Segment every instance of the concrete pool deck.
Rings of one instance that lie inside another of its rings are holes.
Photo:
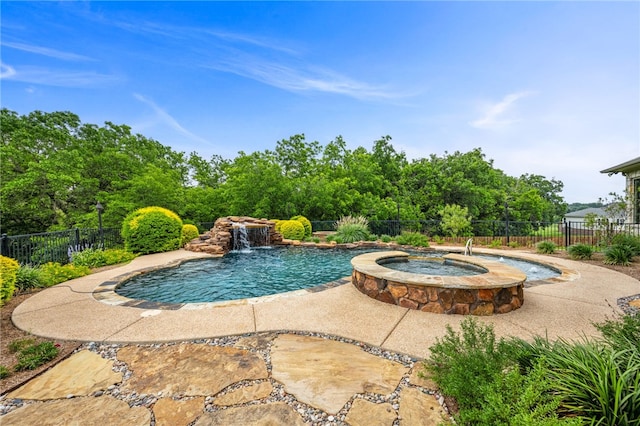
[[[14,310],[12,320],[17,327],[35,335],[53,339],[111,343],[141,343],[183,341],[259,332],[292,330],[323,333],[347,338],[420,358],[428,357],[428,348],[445,333],[447,323],[457,330],[464,316],[436,314],[409,309],[376,301],[359,292],[350,282],[320,291],[301,291],[262,298],[258,300],[187,306],[175,310],[155,309],[152,304],[135,307],[110,304],[94,298],[94,291],[98,286],[119,276],[140,270],[206,256],[183,250],[142,256],[125,265],[66,282],[42,291],[29,298]],[[493,326],[497,336],[516,336],[527,339],[537,336],[572,339],[598,334],[591,323],[602,321],[621,311],[617,305],[618,298],[640,294],[640,281],[602,267],[518,251],[486,250],[482,253],[520,256],[541,263],[551,263],[575,271],[574,279],[525,288],[524,304],[520,309],[506,314],[475,318]],[[460,248],[437,247],[443,250]]]

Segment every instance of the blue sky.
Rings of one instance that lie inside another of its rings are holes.
[[[1,105],[24,115],[32,111],[70,111],[79,115],[83,122],[103,125],[105,121],[129,125],[135,131],[180,151],[234,158],[239,150],[247,152],[274,148],[277,141],[299,133],[325,144],[341,134],[351,149],[360,146],[370,149],[377,138],[390,134],[394,147],[412,159],[480,148],[496,167],[510,175],[537,174],[564,181],[567,202],[591,202],[624,189],[624,177],[602,175],[598,171],[640,156],[640,2],[107,2],[1,2]]]

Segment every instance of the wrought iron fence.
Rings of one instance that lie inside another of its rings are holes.
[[[471,235],[477,245],[487,245],[525,247],[532,247],[542,241],[552,241],[559,247],[566,247],[580,243],[596,246],[608,246],[617,234],[640,236],[640,224],[616,223],[618,222],[589,224],[582,222],[525,222],[503,221],[471,221],[471,231],[460,237],[451,237],[443,230],[441,221],[437,220],[374,220],[369,222],[369,229],[373,234],[395,236],[407,231],[421,233],[439,241],[463,244]],[[90,248],[123,248],[124,244],[119,228],[103,228],[102,233],[97,229],[76,229],[62,231],[12,236],[4,234],[0,235],[0,254],[16,259],[21,264],[39,265],[50,262],[68,263],[74,253]],[[335,230],[336,221],[311,221],[314,232]],[[197,223],[201,233],[213,227],[213,222]]]
[[[77,228],[70,230],[11,236],[4,234],[0,237],[0,247],[2,255],[16,259],[20,264],[39,265],[49,262],[57,262],[63,264],[69,263],[73,254],[89,248],[121,248],[125,246],[118,228],[103,228],[101,233],[99,229],[81,229]]]

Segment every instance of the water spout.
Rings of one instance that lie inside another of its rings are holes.
[[[464,253],[465,256],[472,256],[472,245],[473,239],[471,238],[469,238],[466,243]]]

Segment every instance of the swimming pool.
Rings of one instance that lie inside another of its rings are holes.
[[[322,249],[311,247],[286,247],[284,248],[256,248],[247,253],[231,252],[223,257],[188,261],[174,267],[161,269],[137,275],[119,284],[115,290],[117,294],[132,299],[169,303],[201,303],[226,301],[265,296],[313,287],[337,280],[352,275],[351,258],[364,253],[383,250],[374,248],[340,249]],[[440,257],[442,252],[432,252],[422,253],[404,250],[413,255]],[[451,271],[435,270],[418,272],[423,274],[454,275]],[[540,265],[524,262],[524,268],[529,268]],[[506,262],[511,262],[512,258],[505,258]],[[466,275],[473,274],[468,270]]]

